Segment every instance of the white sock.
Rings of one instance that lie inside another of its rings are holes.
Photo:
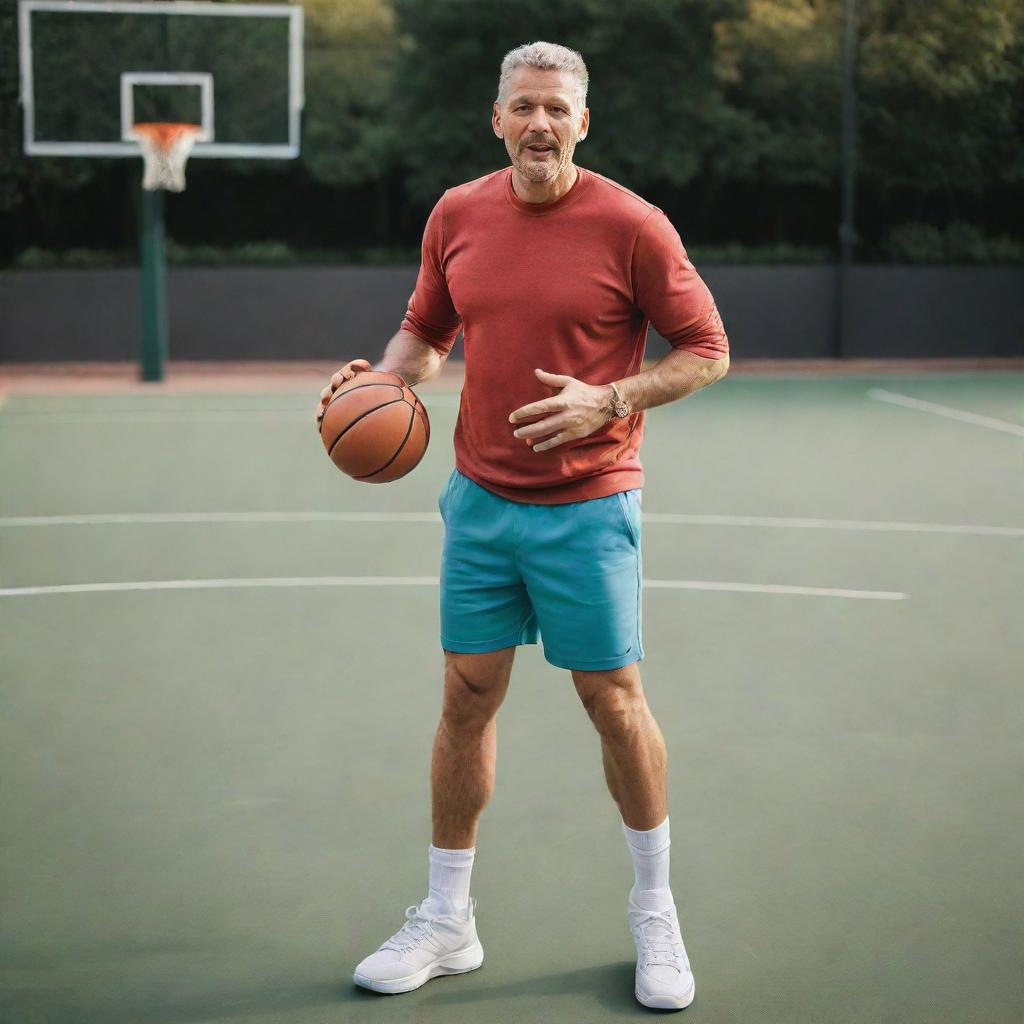
[[[670,834],[669,817],[653,829],[645,831],[634,830],[623,824],[623,829],[634,864],[635,882],[631,895],[635,903],[644,909],[656,911],[668,909],[674,903],[669,883],[669,868]]]
[[[475,848],[451,850],[433,847],[432,843],[429,847],[429,895],[449,904],[459,911],[465,910],[469,905],[470,878],[475,855]]]

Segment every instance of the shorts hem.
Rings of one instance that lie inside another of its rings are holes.
[[[571,671],[611,671],[643,660],[644,654],[642,650],[638,653],[630,652],[616,658],[589,660],[584,660],[569,658],[563,658],[555,654],[550,654],[546,649],[544,653],[545,660],[555,667]]]
[[[441,649],[455,653],[486,653],[506,648],[535,643],[536,641],[524,636],[521,632],[490,640],[484,641],[456,641],[441,637]]]

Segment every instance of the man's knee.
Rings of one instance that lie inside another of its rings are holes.
[[[583,706],[598,732],[608,736],[643,728],[649,713],[638,670],[635,663],[623,668],[604,672],[591,672],[573,671],[572,677]]]
[[[458,730],[475,730],[484,728],[496,715],[507,691],[515,648],[509,648],[482,654],[469,654],[445,651],[444,696],[442,718],[449,727]]]

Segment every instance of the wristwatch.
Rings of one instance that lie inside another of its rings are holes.
[[[628,405],[621,397],[615,383],[610,384],[614,396],[610,407],[613,418],[624,419],[630,415],[630,409]]]

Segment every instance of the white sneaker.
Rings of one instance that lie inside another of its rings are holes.
[[[483,961],[483,950],[477,935],[475,923],[476,899],[471,899],[467,910],[438,914],[433,910],[433,901],[428,897],[419,904],[406,909],[406,922],[403,927],[356,967],[353,979],[357,985],[382,993],[395,994],[414,990],[436,976],[463,973],[479,968]]]
[[[682,1009],[690,1005],[695,996],[695,984],[679,927],[675,906],[660,912],[643,910],[630,899],[629,904],[630,927],[636,944],[638,957],[635,975],[635,994],[638,1001],[645,1006],[662,1009]]]

